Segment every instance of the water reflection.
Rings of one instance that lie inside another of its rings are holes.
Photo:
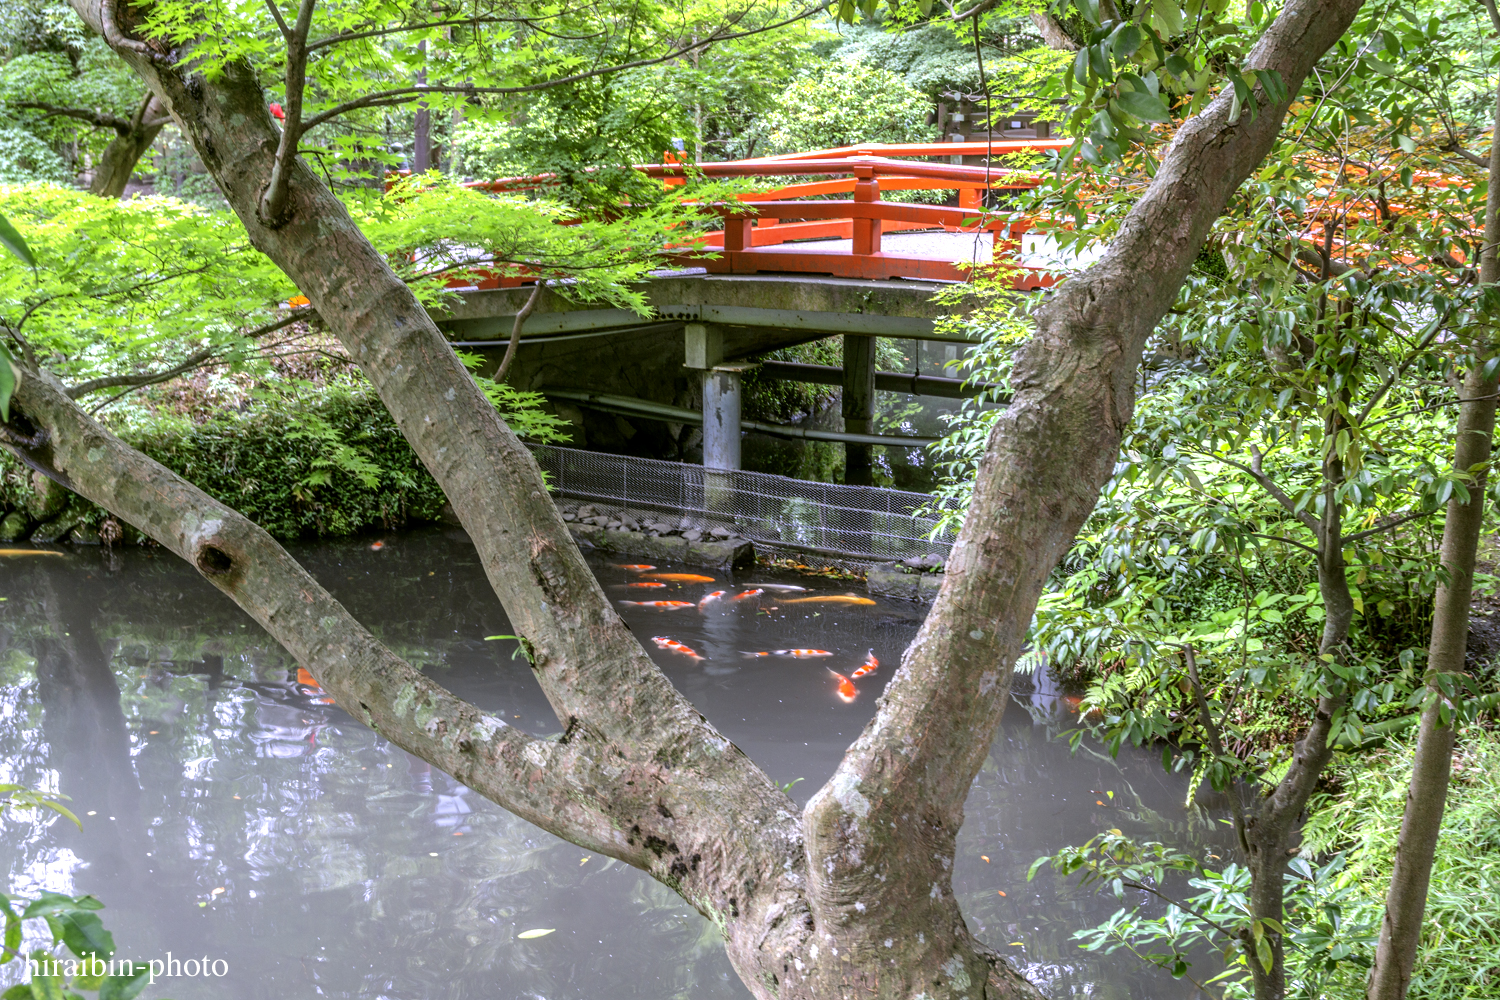
[[[300,996],[437,1000],[443,998],[746,997],[710,925],[664,888],[633,870],[542,833],[383,740],[339,710],[232,604],[169,556],[129,551],[112,568],[88,552],[42,566],[0,563],[0,781],[45,785],[69,795],[85,827],[20,813],[4,820],[0,863],[15,891],[93,892],[108,904],[103,915],[127,955],[222,957],[232,970],[224,980],[171,980],[146,995],[254,1000]],[[1153,757],[1129,758],[1122,767],[1047,739],[1048,727],[1015,707],[971,793],[955,884],[976,931],[1062,995],[1187,997],[1181,986],[1123,956],[1087,956],[1067,939],[1073,930],[1105,918],[1117,905],[1042,876],[1028,885],[1025,871],[1037,856],[1115,825],[1178,840],[1195,836],[1178,781],[1164,780]],[[829,775],[866,720],[920,619],[911,605],[781,605],[769,595],[711,614],[622,608],[638,636],[670,635],[707,657],[701,662],[653,646],[653,655],[688,698],[771,774],[803,802]],[[389,538],[379,552],[360,544],[313,546],[300,553],[311,570],[388,644],[465,697],[539,734],[561,728],[512,644],[484,639],[511,631],[462,534],[435,531]],[[848,673],[872,646],[883,665],[849,705],[835,697],[829,667]],[[740,652],[799,647],[829,649],[828,659],[744,658]],[[673,584],[665,598],[696,601],[712,584]],[[1067,709],[1044,689],[1031,700],[1040,713]],[[601,563],[595,569],[606,583],[625,582],[631,574]],[[545,938],[517,941],[518,931],[557,928]],[[797,581],[833,593],[846,587]]]

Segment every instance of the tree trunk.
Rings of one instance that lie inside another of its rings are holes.
[[[174,549],[252,614],[351,712],[398,744],[553,833],[637,866],[674,889],[721,928],[732,963],[756,997],[784,1000],[1037,997],[1036,991],[968,932],[952,890],[952,861],[965,798],[996,730],[1019,649],[1044,581],[1098,497],[1132,411],[1134,378],[1145,340],[1171,303],[1214,219],[1275,140],[1286,106],[1262,94],[1262,114],[1230,124],[1227,92],[1180,129],[1151,185],[1098,265],[1061,286],[1039,315],[1037,334],[1017,358],[1015,400],[997,426],[938,602],[882,699],[878,714],[799,818],[786,795],[683,700],[626,630],[569,538],[533,461],[473,382],[418,302],[305,164],[291,162],[288,211],[273,229],[257,221],[258,194],[271,172],[276,137],[252,69],[232,63],[211,81],[193,73],[187,51],[152,60],[123,42],[115,47],[168,105],[259,248],[306,294],[364,372],[460,515],[496,593],[533,656],[534,673],[566,729],[559,742],[536,740],[481,714],[386,651],[260,529],[113,439],[40,375],[23,380],[16,398],[20,411],[49,431],[51,442],[25,456]],[[1245,64],[1281,72],[1291,94],[1356,13],[1360,0],[1291,0]],[[97,30],[103,0],[74,0],[81,15]]]
[[[122,196],[141,157],[147,152],[167,121],[167,109],[155,95],[150,95],[141,110],[131,122],[129,130],[116,135],[102,153],[90,184],[90,193],[104,198],[118,198]]]
[[[1439,711],[1447,698],[1438,690],[1434,701],[1423,711],[1375,961],[1367,987],[1367,1000],[1404,1000],[1413,974],[1433,862],[1445,808],[1455,736],[1453,722],[1443,726]],[[1467,503],[1451,497],[1446,512],[1441,559],[1449,581],[1437,587],[1429,649],[1428,678],[1464,671],[1474,568],[1484,509],[1484,495],[1496,417],[1497,378],[1484,378],[1483,363],[1495,340],[1483,326],[1473,347],[1474,361],[1464,381],[1454,449],[1454,471],[1474,473]],[[1500,240],[1500,97],[1497,93],[1495,130],[1490,153],[1485,225],[1479,272],[1481,286],[1500,281],[1496,247]]]
[[[1060,23],[1047,11],[1033,11],[1029,16],[1035,28],[1048,47],[1063,51],[1078,51],[1079,44],[1068,34]]]

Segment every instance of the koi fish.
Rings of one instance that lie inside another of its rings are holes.
[[[821,603],[835,603],[853,605],[874,605],[878,603],[873,599],[851,595],[826,595],[783,600],[782,604]]]
[[[696,607],[692,602],[659,600],[660,601],[619,601],[622,605],[654,608],[660,610],[673,610]]]
[[[731,599],[736,602],[760,596],[765,592],[761,589],[756,589],[743,592]]]
[[[856,699],[858,692],[850,678],[836,672],[829,671],[838,680],[837,691],[838,698],[846,703],[851,703]]]
[[[308,670],[298,666],[297,673],[297,683],[309,687],[316,688],[320,688],[321,686]]]
[[[704,658],[689,647],[678,641],[665,636],[653,637],[653,642],[660,648],[667,649],[687,656],[696,661],[702,661]]]
[[[611,585],[618,588],[633,589],[664,589],[667,584],[656,582],[633,582],[631,583],[617,584]]]
[[[50,550],[32,549],[0,549],[0,557],[50,556],[63,556],[64,553]]]
[[[756,583],[754,584],[746,584],[746,586],[761,588],[766,590],[770,590],[786,592],[805,592],[808,588],[796,585],[776,583]]]
[[[639,564],[629,564],[625,565],[617,564],[612,564],[613,568],[636,572],[643,572],[656,569],[655,565]]]
[[[726,592],[721,590],[705,595],[698,603],[698,607],[700,611],[705,610],[706,606],[723,598]]]
[[[371,551],[380,551],[385,547],[385,543],[382,541],[376,541],[371,543],[369,547]]]
[[[834,655],[831,651],[816,649],[799,648],[797,649],[787,649],[768,651],[742,651],[742,655],[753,658],[771,656],[800,658],[809,658],[826,657]]]
[[[862,677],[873,673],[880,665],[871,648],[868,653],[864,663],[852,673],[851,678],[856,680]]]
[[[715,582],[715,578],[699,574],[677,573],[664,573],[650,573],[650,579],[684,583],[710,583]]]

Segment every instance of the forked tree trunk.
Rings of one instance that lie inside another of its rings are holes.
[[[129,129],[118,133],[105,148],[95,169],[90,185],[90,193],[105,198],[118,198],[122,196],[140,159],[148,151],[167,121],[167,109],[155,95],[151,95],[135,118],[129,124]]]
[[[1145,339],[1168,308],[1216,215],[1273,143],[1287,106],[1261,94],[1261,114],[1230,124],[1227,94],[1181,128],[1154,180],[1100,263],[1063,285],[1039,314],[1036,336],[1017,358],[1015,400],[993,433],[943,590],[870,723],[830,781],[798,816],[789,798],[683,700],[625,629],[572,543],[529,454],[498,417],[413,296],[308,168],[293,162],[287,212],[275,229],[258,222],[257,207],[278,139],[251,68],[233,63],[212,81],[193,73],[183,51],[149,58],[139,44],[115,38],[115,46],[167,105],[260,249],[297,283],[369,378],[403,432],[458,511],[504,608],[533,651],[535,675],[564,725],[561,741],[538,741],[478,712],[386,651],[261,530],[106,434],[41,375],[22,381],[16,405],[51,438],[25,456],[190,560],[290,650],[348,710],[400,745],[553,833],[636,866],[673,888],[721,928],[731,962],[757,998],[1035,998],[1036,991],[969,933],[952,892],[952,862],[965,799],[999,722],[1012,670],[1044,580],[1097,500],[1132,411],[1134,376]],[[1345,31],[1360,0],[1291,0],[1247,60],[1246,68],[1278,70],[1294,95],[1314,61]],[[100,30],[102,0],[74,0],[85,21]],[[120,5],[118,21],[127,33],[142,8]]]
[[[1437,701],[1422,714],[1394,865],[1374,965],[1367,988],[1367,1000],[1403,1000],[1413,974],[1433,862],[1445,809],[1455,737],[1454,724],[1442,725]],[[1429,649],[1429,675],[1458,674],[1464,670],[1473,578],[1496,415],[1497,378],[1485,378],[1482,361],[1498,340],[1485,322],[1472,346],[1476,361],[1464,380],[1454,448],[1454,471],[1475,473],[1466,504],[1453,496],[1447,507],[1440,557],[1449,581],[1437,587]],[[1495,126],[1488,169],[1489,182],[1479,276],[1481,286],[1500,280],[1497,246],[1500,242],[1500,97],[1497,93]]]

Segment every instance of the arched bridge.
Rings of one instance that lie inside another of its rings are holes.
[[[522,336],[507,382],[546,394],[560,412],[584,425],[583,411],[646,418],[669,428],[702,425],[705,466],[739,468],[741,430],[843,441],[848,482],[868,481],[871,446],[920,446],[927,440],[871,434],[876,390],[956,397],[970,393],[956,379],[875,370],[875,338],[947,342],[954,358],[968,340],[936,322],[955,308],[934,303],[934,294],[980,268],[1004,276],[1016,289],[1040,288],[1054,280],[1049,272],[1028,262],[1025,243],[1028,224],[985,212],[985,191],[1008,192],[1036,186],[1036,175],[993,164],[990,157],[1063,148],[1067,141],[1043,139],[899,146],[866,146],[725,163],[648,165],[638,169],[669,184],[695,170],[711,177],[763,177],[775,185],[716,208],[725,226],[695,248],[683,247],[679,270],[658,273],[647,287],[651,316],[570,301],[547,288],[521,326]],[[823,432],[741,420],[741,378],[755,367],[771,378],[842,385],[845,432]],[[488,354],[497,363],[531,290],[523,278],[482,277],[438,323],[458,346]],[[844,336],[841,367],[758,360],[766,352],[836,335]],[[881,192],[949,191],[950,205],[885,200]],[[473,186],[501,192],[538,185],[540,178],[510,178]]]

